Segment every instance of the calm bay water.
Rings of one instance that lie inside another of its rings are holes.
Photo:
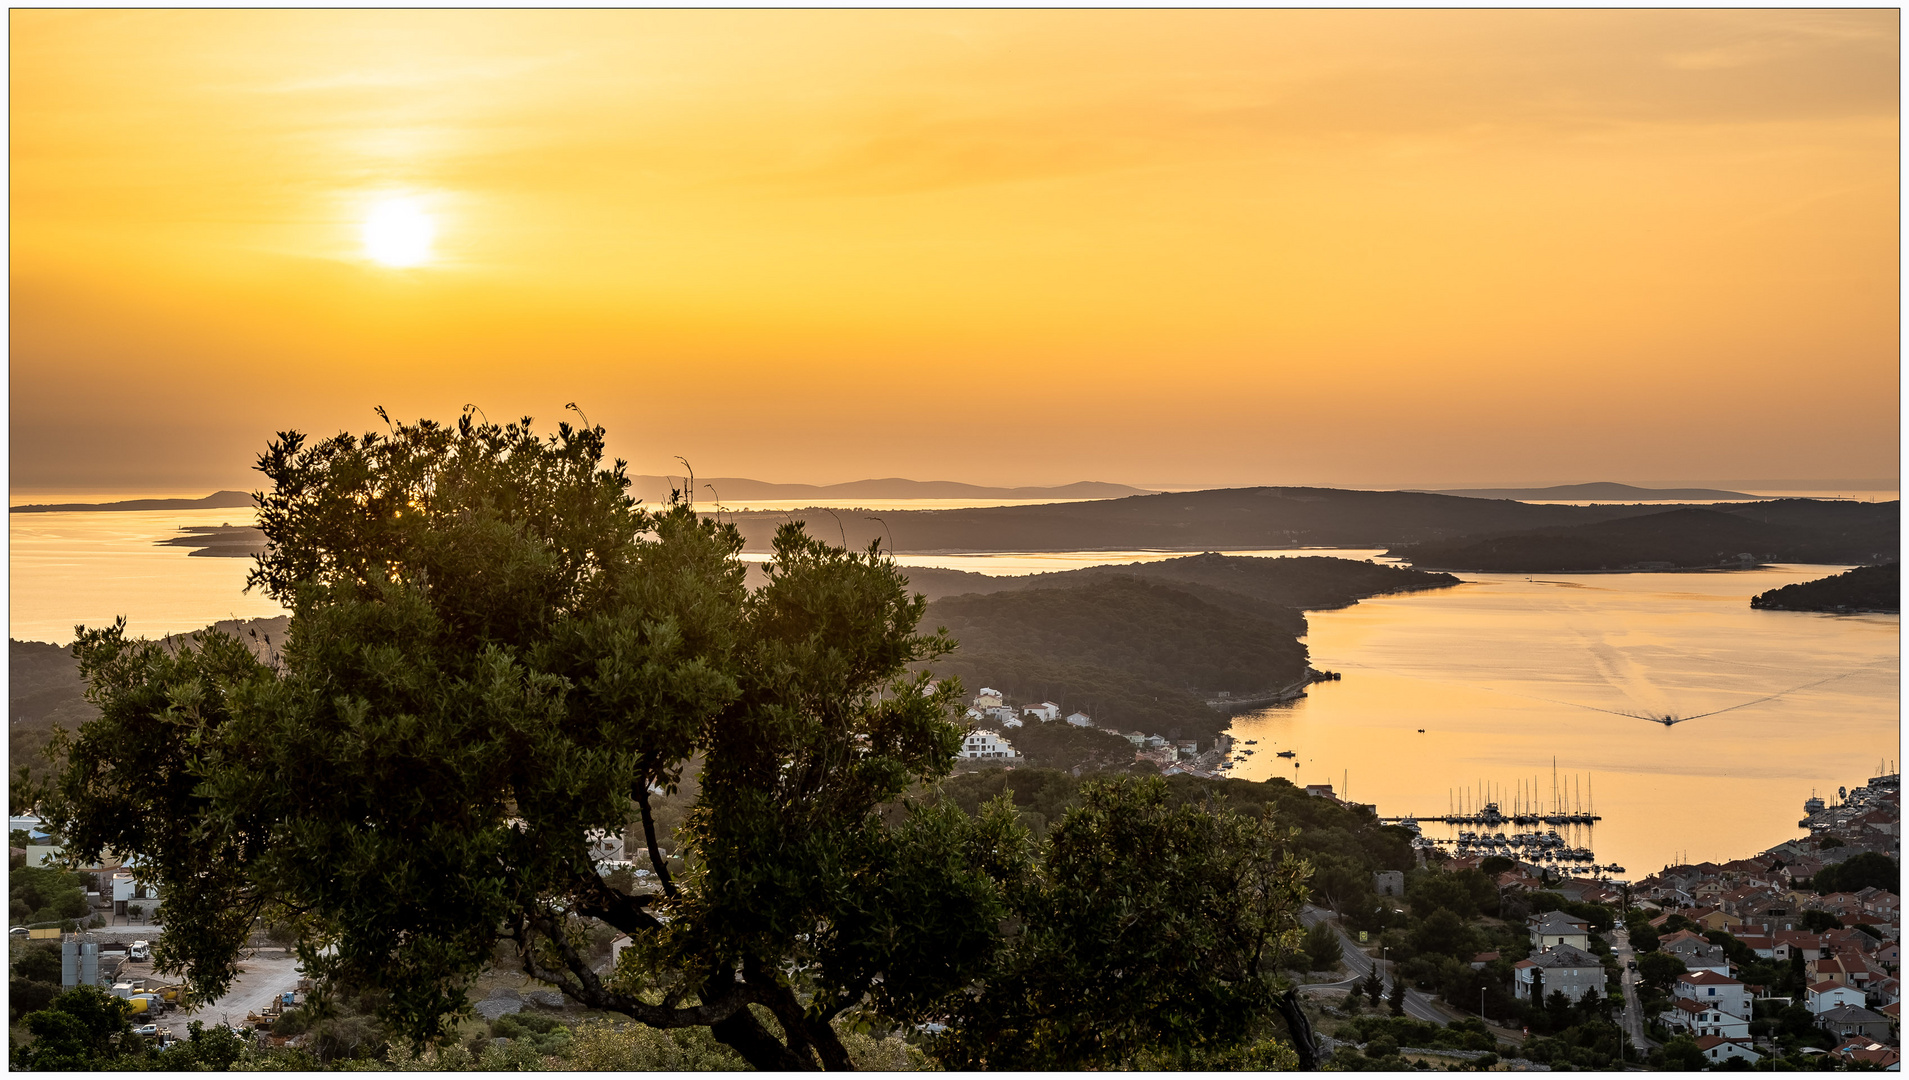
[[[1751,610],[1747,600],[1760,591],[1837,572],[1845,567],[1781,566],[1745,572],[1562,575],[1461,574],[1467,582],[1451,589],[1367,600],[1347,609],[1308,613],[1312,664],[1343,673],[1343,681],[1315,685],[1302,701],[1237,717],[1234,735],[1260,743],[1233,775],[1256,779],[1278,774],[1306,783],[1348,783],[1353,800],[1376,803],[1382,816],[1444,814],[1461,799],[1476,806],[1485,787],[1508,809],[1521,784],[1549,803],[1554,761],[1581,805],[1592,798],[1604,821],[1576,838],[1635,880],[1688,853],[1695,860],[1739,858],[1797,835],[1807,796],[1866,781],[1900,746],[1900,627],[1897,615],[1838,616]],[[1593,709],[1684,716],[1730,707],[1834,675],[1839,678],[1766,702],[1668,726]]]
[[[1305,783],[1330,782],[1389,816],[1442,814],[1461,797],[1455,791],[1490,786],[1507,807],[1521,782],[1550,798],[1552,761],[1605,820],[1578,840],[1637,879],[1687,851],[1693,859],[1740,857],[1795,835],[1803,799],[1869,778],[1879,760],[1900,756],[1900,618],[1752,611],[1747,599],[1760,591],[1837,572],[1841,567],[1781,566],[1747,572],[1568,575],[1469,575],[1455,588],[1368,600],[1342,610],[1308,613],[1313,664],[1344,673],[1343,681],[1314,685],[1305,700],[1236,717],[1234,734],[1259,743],[1233,774],[1255,780],[1278,774]],[[11,515],[10,637],[69,642],[74,624],[102,625],[125,613],[133,633],[153,636],[197,629],[217,620],[283,615],[269,599],[240,591],[251,560],[201,557],[154,544],[185,526],[250,523],[248,510]],[[900,563],[1012,575],[1178,557],[1182,551],[1095,551],[901,557]],[[1759,704],[1667,727],[1594,709],[1684,716],[1732,706],[1831,676],[1841,677]],[[1377,557],[1375,549],[1239,552],[1270,556]]]
[[[63,643],[71,642],[75,624],[106,626],[118,615],[127,615],[130,633],[152,637],[199,629],[222,619],[272,617],[286,612],[261,594],[241,592],[251,559],[188,557],[186,548],[157,545],[185,527],[254,524],[253,511],[242,508],[178,511],[78,512],[10,514],[9,635],[16,639]]]

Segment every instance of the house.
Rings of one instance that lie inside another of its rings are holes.
[[[1009,715],[1000,719],[1000,723],[1003,728],[1010,729],[1021,728],[1025,726],[1025,722],[1021,717]]]
[[[1022,712],[1035,715],[1041,722],[1049,722],[1059,719],[1061,715],[1061,710],[1059,705],[1050,701],[1044,701],[1036,705],[1023,707]]]
[[[1744,983],[1706,969],[1681,973],[1672,986],[1673,997],[1691,1000],[1747,1019],[1752,1016],[1751,1000]]]
[[[990,730],[980,729],[969,732],[964,739],[962,748],[958,756],[963,759],[983,759],[998,760],[1015,758],[1016,754],[1011,745],[996,732]]]
[[[1688,931],[1679,931],[1659,939],[1659,950],[1678,956],[1690,970],[1707,970],[1727,976],[1731,973],[1723,946],[1713,944],[1701,935]]]
[[[1501,954],[1497,951],[1479,952],[1473,956],[1470,963],[1473,970],[1481,970],[1490,964],[1500,959]]]
[[[1805,965],[1805,976],[1808,983],[1832,982],[1861,989],[1873,978],[1872,973],[1860,957],[1843,951],[1831,956],[1807,961]]]
[[[1800,953],[1807,961],[1834,953],[1822,934],[1805,931],[1776,931],[1772,935],[1776,942],[1775,957],[1778,961],[1787,962],[1791,956]]]
[[[1750,1018],[1733,1015],[1713,1006],[1690,999],[1678,997],[1672,1000],[1671,1007],[1661,1015],[1667,1027],[1677,1030],[1681,1029],[1696,1037],[1707,1036],[1749,1039]]]
[[[1004,695],[1000,691],[990,688],[983,687],[973,699],[972,704],[975,708],[984,710],[1004,706]]]
[[[1862,1007],[1867,1003],[1863,992],[1853,987],[1838,983],[1826,981],[1809,986],[1806,991],[1805,1004],[1812,1015],[1820,1016],[1834,1008],[1844,1005]]]
[[[1583,950],[1567,944],[1559,944],[1546,949],[1514,965],[1514,994],[1522,1000],[1542,1000],[1554,992],[1562,992],[1574,1004],[1589,993],[1603,993],[1606,977],[1601,963],[1597,957]]]
[[[1304,789],[1307,796],[1325,798],[1338,801],[1331,784],[1326,784],[1318,784],[1306,785]]]
[[[1157,734],[1151,734],[1146,737],[1145,745],[1147,749],[1152,750],[1162,749],[1168,747],[1168,741],[1163,737]]]
[[[1125,733],[1123,737],[1127,739],[1131,744],[1138,748],[1144,748],[1146,741],[1146,736],[1142,733],[1138,731]]]
[[[1759,958],[1769,960],[1775,959],[1776,942],[1774,936],[1769,934],[1744,934],[1737,937],[1738,942],[1755,953]]]
[[[1859,1037],[1841,1044],[1830,1052],[1831,1056],[1840,1060],[1864,1064],[1887,1071],[1900,1071],[1900,1054],[1896,1049]]]
[[[1066,718],[1066,722],[1071,725],[1079,727],[1091,727],[1095,726],[1091,716],[1079,711],[1069,714]]]
[[[1874,1040],[1887,1039],[1891,1033],[1891,1025],[1888,1017],[1865,1008],[1849,1005],[1840,1005],[1817,1015],[1816,1024],[1833,1036],[1843,1039],[1858,1036]]]
[[[1540,951],[1558,945],[1565,945],[1580,950],[1588,950],[1590,930],[1589,923],[1560,911],[1552,911],[1539,916],[1532,916],[1528,921],[1532,949]]]
[[[1705,1036],[1696,1040],[1699,1048],[1708,1060],[1720,1062],[1734,1058],[1739,1058],[1753,1063],[1761,1060],[1762,1055],[1751,1049],[1747,1036],[1741,1039],[1712,1036]]]
[[[1177,740],[1175,747],[1180,757],[1189,759],[1198,757],[1199,751],[1198,741],[1193,739]]]

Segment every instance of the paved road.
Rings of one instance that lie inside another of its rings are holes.
[[[1628,931],[1619,926],[1610,933],[1613,949],[1623,970],[1621,975],[1625,1008],[1619,1021],[1633,1047],[1645,1053],[1657,1045],[1646,1036],[1641,1009],[1636,989],[1637,973],[1628,969],[1635,956],[1628,939]]]
[[[1300,990],[1318,990],[1338,988],[1349,989],[1364,978],[1380,962],[1368,956],[1353,938],[1341,927],[1333,925],[1341,940],[1343,960],[1351,975],[1346,979],[1335,982],[1303,985]],[[1449,1017],[1439,1010],[1428,996],[1418,990],[1408,987],[1405,994],[1404,1013],[1415,1019],[1442,1025],[1449,1023]],[[1331,919],[1331,912],[1309,905],[1302,909],[1301,918],[1308,927]],[[1389,995],[1392,984],[1389,970],[1381,972],[1381,981]]]

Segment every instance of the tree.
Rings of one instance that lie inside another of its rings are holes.
[[[1659,946],[1660,937],[1656,929],[1647,921],[1641,919],[1630,924],[1628,928],[1629,938],[1632,949],[1639,954],[1656,951]]]
[[[1405,984],[1401,981],[1395,979],[1388,996],[1388,1004],[1393,1015],[1398,1016],[1403,1015],[1406,990]]]
[[[1383,999],[1384,991],[1384,984],[1376,964],[1369,969],[1366,977],[1359,986],[1374,1006],[1379,1005]]]
[[[1269,969],[1277,950],[1298,949],[1303,939],[1296,916],[1306,893],[1305,866],[1284,852],[1289,836],[1268,818],[1167,801],[1168,785],[1158,778],[1123,778],[1082,784],[1080,798],[1050,831],[1037,869],[1012,885],[1010,911],[1021,929],[1006,945],[1001,966],[954,999],[953,1030],[935,1048],[949,1068],[1103,1069],[1148,1053],[1188,1063],[1247,1044],[1272,1018],[1276,1008]]]
[[[1695,1072],[1705,1068],[1708,1064],[1702,1050],[1689,1035],[1678,1035],[1668,1041],[1652,1054],[1653,1065],[1661,1070],[1670,1071]]]
[[[1831,912],[1816,910],[1807,910],[1801,913],[1800,930],[1819,933],[1834,929],[1843,929],[1844,925],[1841,919]]]
[[[13,1047],[11,1062],[13,1069],[35,1071],[72,1071],[95,1068],[120,1054],[122,1040],[129,1037],[131,1004],[94,987],[81,985],[57,995],[46,1009],[28,1014],[22,1019],[33,1040]]]
[[[1437,908],[1409,933],[1408,939],[1414,952],[1457,957],[1468,957],[1476,951],[1477,935],[1468,922],[1449,909]]]
[[[1478,867],[1479,871],[1488,876],[1493,877],[1515,869],[1517,865],[1516,861],[1507,856],[1497,855],[1490,855],[1482,859]]]
[[[680,505],[652,514],[629,499],[624,463],[603,467],[603,430],[474,424],[469,416],[449,427],[428,422],[310,444],[298,433],[281,434],[261,457],[260,525],[268,542],[249,583],[293,609],[291,631],[274,658],[219,633],[167,644],[129,640],[122,624],[81,633],[74,647],[99,715],[66,748],[70,767],[44,801],[75,853],[136,852],[159,880],[167,929],[155,959],[207,996],[225,989],[256,918],[296,921],[303,964],[323,981],[385,987],[381,1016],[418,1043],[442,1036],[503,931],[530,972],[583,1004],[659,1027],[705,1026],[758,1067],[849,1066],[831,1021],[864,999],[896,1022],[919,1019],[983,971],[996,953],[1005,879],[1024,844],[1009,817],[917,808],[891,827],[875,808],[948,771],[959,743],[952,680],[935,691],[909,668],[947,652],[947,638],[915,632],[924,605],[878,548],[851,554],[782,528],[761,589],[745,590],[739,534]],[[588,857],[588,835],[641,823],[662,896],[635,898],[606,887]],[[668,877],[650,810],[650,792],[671,789],[694,760],[702,770],[701,800],[682,830],[683,878]],[[608,923],[637,942],[610,978],[588,963],[586,919]]]
[[[1659,951],[1640,955],[1637,960],[1639,975],[1645,982],[1662,990],[1667,990],[1680,974],[1684,974],[1688,969],[1683,960],[1669,953]]]
[[[1323,921],[1307,929],[1303,945],[1305,957],[1311,971],[1331,971],[1337,968],[1343,959],[1343,949],[1338,933],[1327,923]]]
[[[28,941],[22,945],[12,965],[13,974],[19,978],[58,985],[62,979],[62,956],[60,942],[48,941]]]

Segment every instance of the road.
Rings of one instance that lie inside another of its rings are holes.
[[[1622,969],[1621,975],[1624,1000],[1624,1009],[1620,1022],[1628,1039],[1636,1050],[1646,1053],[1657,1045],[1645,1035],[1643,1018],[1636,990],[1637,973],[1629,969],[1635,956],[1628,939],[1628,931],[1620,926],[1612,931],[1610,935],[1614,952]]]
[[[1353,938],[1342,928],[1335,924],[1334,928],[1341,940],[1343,961],[1351,974],[1348,978],[1336,982],[1302,985],[1299,990],[1348,989],[1365,978],[1378,961],[1368,956]],[[1408,1017],[1444,1026],[1450,1018],[1436,1007],[1428,995],[1407,986],[1403,1010]],[[1331,911],[1308,905],[1301,910],[1302,921],[1309,927],[1331,918]],[[1381,971],[1381,981],[1389,995],[1392,984],[1388,971]]]

